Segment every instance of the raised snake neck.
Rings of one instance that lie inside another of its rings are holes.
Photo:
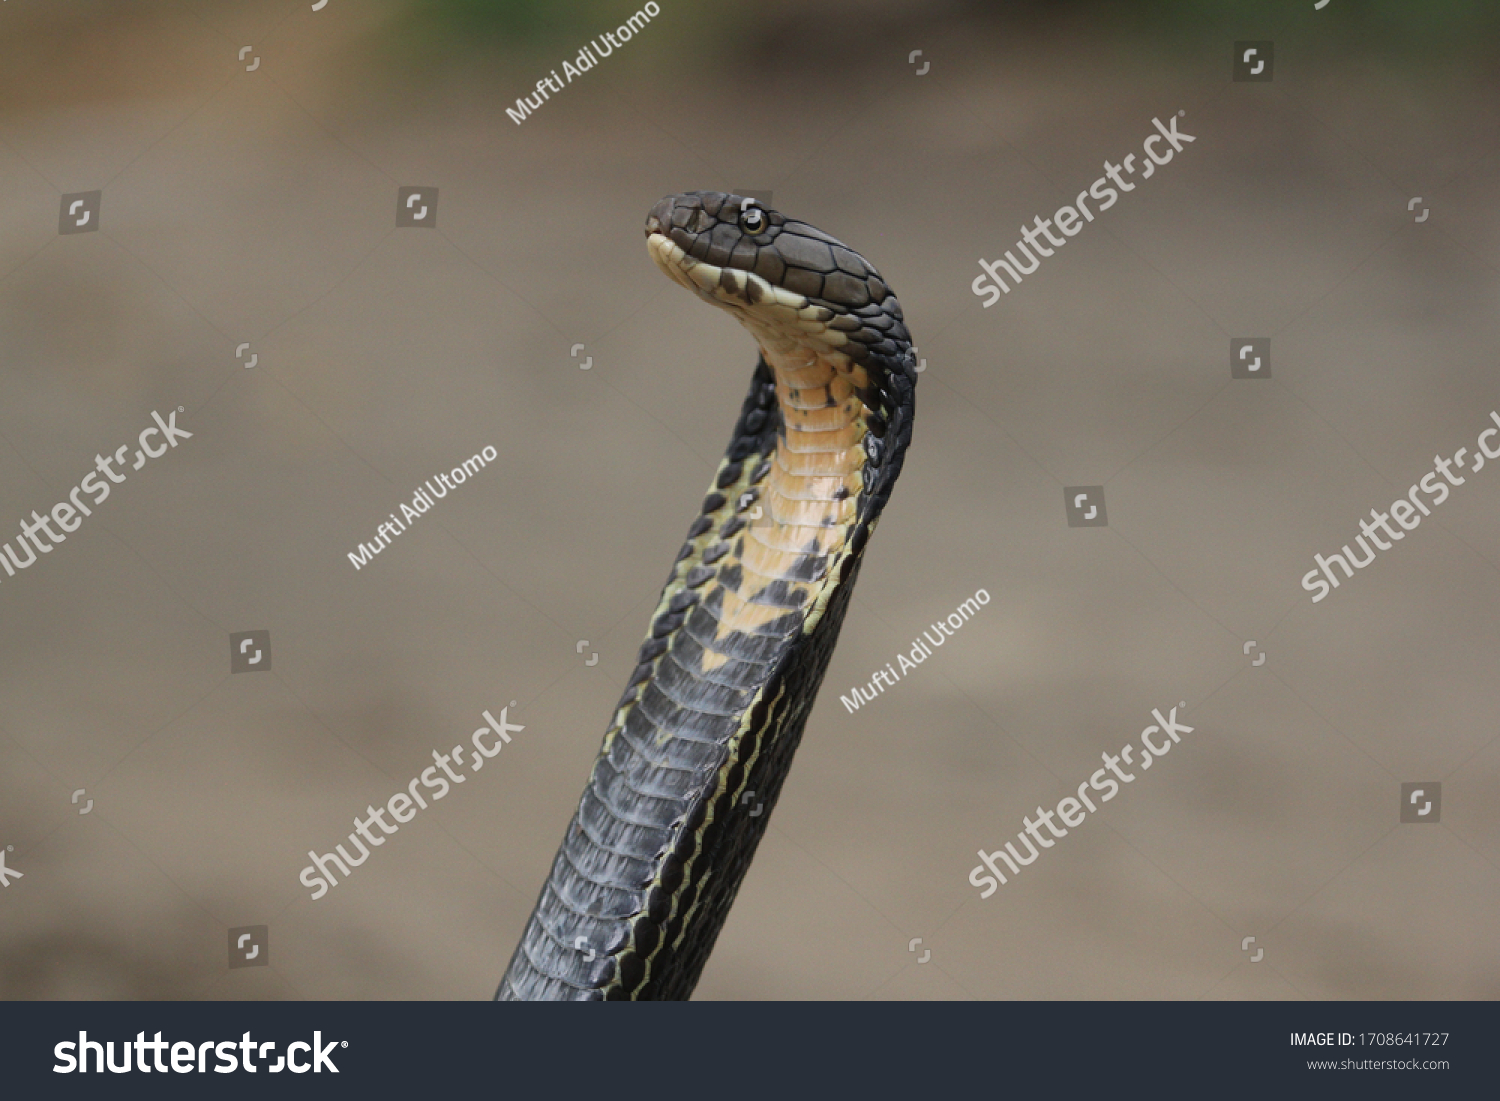
[[[731,312],[752,333],[761,352],[731,442],[659,600],[647,639],[540,896],[496,996],[504,1000],[667,999],[691,995],[774,808],[838,633],[869,535],[899,473],[911,435],[916,370],[900,306],[871,264],[830,236],[740,196],[693,191],[661,199],[647,218],[648,248],[662,271],[700,297]]]

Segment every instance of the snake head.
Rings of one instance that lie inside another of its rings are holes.
[[[793,220],[751,198],[726,193],[695,191],[663,197],[650,211],[645,226],[649,253],[663,272],[701,298],[734,314],[768,353],[800,345],[840,351],[855,362],[872,365],[876,359],[902,370],[909,359],[910,341],[899,302],[870,262],[835,238],[803,222]]]

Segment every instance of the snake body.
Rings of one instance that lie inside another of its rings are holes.
[[[902,467],[912,428],[916,368],[900,305],[871,264],[836,239],[747,198],[716,192],[690,192],[661,199],[646,218],[647,250],[668,277],[736,317],[753,335],[760,352],[732,439],[660,597],[634,673],[614,713],[585,790],[496,997],[505,1000],[682,999],[691,995],[766,828],[833,649],[868,540]]]

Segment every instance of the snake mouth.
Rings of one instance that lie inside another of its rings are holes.
[[[763,303],[799,312],[812,305],[807,297],[775,285],[754,272],[714,264],[692,256],[664,232],[648,233],[647,247],[655,263],[669,278],[714,304],[735,310],[751,308]]]
[[[648,234],[647,247],[654,262],[670,278],[704,301],[724,309],[737,319],[751,334],[768,358],[795,346],[820,348],[833,352],[862,351],[862,345],[852,344],[848,333],[830,325],[837,315],[827,307],[813,303],[805,296],[776,285],[753,272],[717,265],[693,257],[664,233],[656,232]]]

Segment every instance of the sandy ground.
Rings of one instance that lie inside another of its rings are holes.
[[[32,569],[0,579],[0,844],[17,878],[0,891],[0,996],[12,998],[487,998],[495,989],[567,822],[667,570],[727,439],[755,354],[744,332],[658,275],[639,228],[658,196],[695,188],[774,190],[774,203],[867,254],[899,294],[923,359],[914,449],[868,556],[839,647],[775,818],[697,993],[700,998],[1500,998],[1500,683],[1500,467],[1472,475],[1400,543],[1316,605],[1298,581],[1434,465],[1474,441],[1500,403],[1499,96],[1461,65],[1393,65],[1340,49],[1332,21],[1148,47],[1135,40],[953,23],[861,42],[861,64],[819,65],[816,39],[774,38],[749,64],[672,63],[690,39],[668,3],[650,29],[517,127],[501,109],[582,46],[499,61],[484,75],[408,78],[379,60],[379,12],[352,5],[148,5],[129,23],[54,23],[14,0],[0,109],[0,535],[59,501],[106,455],[173,410],[192,438],[145,464]],[[1177,113],[1194,141],[987,310],[969,284],[1037,215],[1048,216]],[[502,706],[525,732],[316,901],[297,876],[322,851]],[[1182,742],[989,898],[968,882],[969,870],[1181,700]],[[489,445],[498,456],[357,572],[347,558],[417,487]],[[981,587],[993,599],[930,660],[855,714],[839,701]],[[1230,81],[1231,37],[1277,39],[1272,83]],[[396,228],[398,187],[439,188],[435,229]],[[1069,527],[1064,487],[1103,486],[1108,526]],[[269,630],[269,671],[231,674],[230,634]],[[1270,337],[1270,378],[1231,379],[1231,340]],[[60,195],[98,190],[98,231],[58,234]],[[265,925],[267,967],[227,967],[227,930]],[[1441,784],[1440,822],[1400,823],[1402,783]]]

